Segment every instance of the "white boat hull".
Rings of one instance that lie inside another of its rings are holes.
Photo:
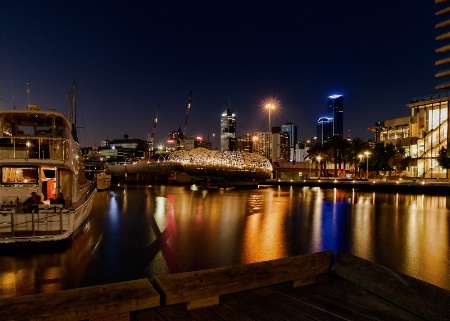
[[[94,190],[84,203],[78,206],[60,210],[62,209],[52,205],[46,206],[33,213],[16,213],[14,209],[2,211],[0,217],[0,244],[14,244],[44,242],[70,241],[78,234],[84,225],[89,219],[93,204],[95,192]]]

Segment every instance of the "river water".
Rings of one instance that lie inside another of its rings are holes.
[[[261,261],[325,250],[345,251],[379,263],[411,276],[450,290],[450,197],[440,196],[374,193],[303,187],[287,187],[266,186],[254,189],[200,190],[177,186],[145,186],[125,185],[115,186],[110,190],[97,193],[90,221],[68,249],[60,251],[0,256],[0,289],[2,297],[24,295],[149,277],[153,275],[173,273]]]

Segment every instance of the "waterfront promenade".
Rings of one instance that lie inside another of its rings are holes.
[[[440,195],[450,195],[450,182],[446,179],[398,179],[394,180],[374,179],[349,179],[327,178],[313,178],[305,180],[287,180],[271,179],[260,183],[260,186],[266,185],[295,186],[299,186],[329,188],[354,189],[354,190],[380,192],[391,193],[406,193],[417,194]]]

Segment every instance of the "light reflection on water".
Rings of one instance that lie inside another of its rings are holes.
[[[248,263],[325,250],[345,251],[388,266],[401,272],[445,288],[450,289],[450,227],[449,198],[440,196],[386,194],[314,188],[268,187],[258,189],[236,190],[194,191],[184,187],[144,186],[124,186],[97,194],[90,222],[69,249],[62,252],[0,257],[0,291],[2,297],[51,291],[141,278],[153,275],[195,270],[244,263]]]

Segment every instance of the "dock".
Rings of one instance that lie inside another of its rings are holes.
[[[450,291],[393,271],[383,266],[346,253],[338,253],[335,261],[332,250],[242,265],[156,276],[152,278],[34,295],[0,299],[1,320],[128,320],[138,321],[151,320],[157,321],[170,320],[375,320],[450,320]]]

